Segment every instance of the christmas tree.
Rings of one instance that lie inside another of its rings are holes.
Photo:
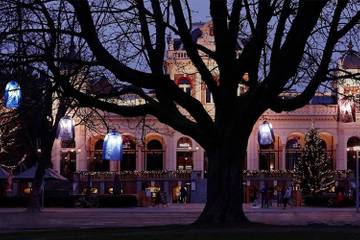
[[[327,154],[326,149],[326,145],[324,141],[320,137],[318,132],[315,128],[311,128],[305,135],[305,144],[300,157],[298,161],[296,162],[295,167],[294,179],[296,183],[300,185],[301,189],[304,194],[309,194],[316,195],[320,194],[329,190],[334,186],[335,180],[334,174],[333,174],[331,161]]]

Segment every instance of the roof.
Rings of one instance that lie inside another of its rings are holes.
[[[22,172],[15,176],[14,175],[14,180],[27,179],[34,179],[37,167],[38,166],[34,166]],[[57,173],[54,169],[48,168],[46,169],[45,170],[44,179],[51,180],[49,179],[58,180],[62,180],[64,181],[68,179]]]
[[[350,42],[348,46],[348,50],[345,53],[340,59],[340,62],[343,69],[360,69],[360,56],[359,52],[354,51],[352,43]]]
[[[8,178],[9,174],[7,171],[0,167],[0,180],[3,180]]]
[[[201,38],[203,35],[202,29],[204,26],[205,25],[209,23],[203,22],[196,22],[192,24],[191,36],[194,42],[197,42],[199,38]],[[181,39],[177,38],[176,37],[173,41],[174,50],[185,50],[182,42]],[[248,40],[244,39],[239,39],[239,40],[236,47],[238,48],[236,49],[242,49],[245,44],[246,44]]]
[[[337,104],[337,101],[336,96],[315,96],[310,100],[309,104],[314,105],[322,105]]]

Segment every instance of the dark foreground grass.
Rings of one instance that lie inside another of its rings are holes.
[[[0,240],[68,240],[73,239],[80,240],[84,239],[95,240],[169,240],[219,240],[223,239],[234,240],[255,240],[259,239],[274,240],[309,240],[313,239],[320,240],[360,240],[360,228],[349,226],[336,227],[332,226],[317,226],[297,227],[291,226],[287,227],[271,226],[260,226],[237,227],[225,228],[212,227],[210,228],[191,226],[173,226],[138,228],[101,229],[62,230],[50,231],[26,231],[15,233],[10,233],[0,234]]]

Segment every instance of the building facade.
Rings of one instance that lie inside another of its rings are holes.
[[[53,148],[52,159],[54,169],[69,179],[76,178],[76,174],[80,175],[78,180],[80,185],[74,187],[74,191],[81,191],[81,183],[79,179],[85,176],[95,176],[99,177],[121,172],[124,179],[125,192],[136,193],[149,186],[164,188],[174,197],[173,189],[177,189],[182,184],[193,184],[197,181],[198,186],[189,186],[194,192],[194,198],[203,199],[200,195],[204,195],[203,179],[206,179],[207,163],[206,153],[197,142],[190,138],[161,123],[156,119],[151,117],[130,119],[107,113],[106,118],[107,124],[121,132],[123,136],[123,161],[102,161],[102,145],[107,129],[97,129],[96,133],[83,125],[76,125],[75,141],[67,142],[56,141]],[[333,170],[354,170],[354,153],[347,149],[360,141],[360,108],[355,104],[360,92],[360,84],[351,79],[347,79],[337,83],[338,94],[326,93],[316,95],[308,105],[295,111],[289,112],[276,113],[270,110],[266,111],[257,122],[248,141],[247,157],[245,169],[253,171],[261,170],[276,171],[292,170],[303,146],[305,133],[313,126],[319,130],[323,145],[332,161]],[[180,40],[172,39],[169,35],[166,65],[167,72],[179,87],[199,100],[210,114],[214,116],[214,106],[212,97],[187,55]],[[210,49],[214,49],[214,42],[212,22],[195,24],[192,34],[194,40]],[[339,66],[343,69],[352,73],[360,73],[360,56],[350,45],[348,51],[339,59]],[[265,148],[260,146],[258,142],[258,127],[265,121],[272,124],[275,137],[275,142]],[[203,56],[204,60],[216,77],[216,66],[214,61]],[[96,186],[100,192],[106,192],[111,186],[111,182]],[[239,85],[238,95],[246,91],[246,87]],[[242,42],[238,46],[240,52]]]

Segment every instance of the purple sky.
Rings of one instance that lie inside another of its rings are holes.
[[[192,13],[193,17],[193,22],[200,22],[198,21],[206,22],[210,20],[209,15],[210,17],[209,8],[209,1],[207,0],[189,0],[191,7],[193,11]]]

